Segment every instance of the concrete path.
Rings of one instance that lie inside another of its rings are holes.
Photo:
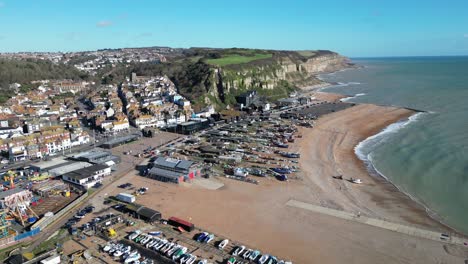
[[[461,245],[468,246],[468,239],[460,237],[452,236],[444,237],[441,232],[440,232],[423,229],[416,227],[395,223],[379,219],[371,218],[364,216],[359,216],[355,214],[343,211],[328,208],[294,200],[289,200],[286,204],[287,206],[299,208],[339,218],[356,222],[397,232],[408,235],[432,240],[440,242]]]

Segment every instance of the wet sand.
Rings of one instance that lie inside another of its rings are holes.
[[[361,104],[346,110],[330,114],[318,120],[314,129],[300,128],[303,138],[296,148],[301,154],[300,165],[302,169],[304,180],[314,194],[315,198],[313,203],[332,208],[361,214],[376,218],[386,219],[395,222],[447,230],[444,226],[429,218],[424,208],[413,201],[390,183],[377,175],[370,175],[364,163],[355,156],[354,148],[358,143],[371,136],[376,134],[389,125],[412,115],[415,112],[405,109],[379,106],[367,104]],[[358,178],[362,180],[363,184],[355,184],[349,181],[350,178]],[[333,179],[334,175],[343,175],[343,180]]]
[[[105,189],[109,195],[121,192],[116,186],[125,182],[132,182],[136,187],[145,186],[150,188],[148,194],[138,197],[137,202],[162,212],[164,218],[175,216],[191,221],[199,227],[260,250],[297,263],[455,263],[463,261],[461,258],[450,255],[444,251],[442,243],[409,236],[387,230],[291,207],[284,205],[292,199],[352,212],[358,212],[373,217],[385,218],[396,222],[417,224],[428,227],[443,228],[440,224],[426,216],[424,210],[395,189],[391,184],[369,175],[364,165],[354,154],[354,146],[369,136],[377,133],[388,125],[411,115],[412,111],[401,109],[371,105],[359,105],[342,111],[327,115],[319,119],[314,128],[301,128],[303,137],[292,148],[302,152],[300,163],[302,180],[292,180],[288,182],[280,182],[273,179],[260,179],[260,184],[256,185],[222,178],[217,179],[225,184],[220,190],[208,190],[189,184],[176,185],[163,183],[131,174]],[[364,183],[359,186],[346,181],[336,180],[330,176],[340,173],[346,178],[353,177],[362,179]]]

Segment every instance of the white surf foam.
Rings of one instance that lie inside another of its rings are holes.
[[[345,83],[339,82],[338,83],[329,85],[321,88],[317,91],[321,91],[326,90],[330,88],[342,87],[346,87],[352,85],[359,85],[362,83],[356,82],[349,82]]]
[[[353,96],[350,96],[339,100],[342,102],[346,102],[350,100],[354,99],[358,97],[366,95],[366,93],[359,93]]]
[[[419,118],[428,113],[420,112],[409,117],[408,119],[397,122],[390,125],[384,129],[379,133],[368,138],[358,144],[354,149],[356,154],[362,161],[368,165],[373,165],[369,159],[369,155],[372,153],[372,149],[381,144],[385,143],[385,142],[390,134],[393,134],[404,128],[410,124],[418,120]],[[365,150],[371,148],[369,151]],[[385,177],[384,175],[381,176]]]

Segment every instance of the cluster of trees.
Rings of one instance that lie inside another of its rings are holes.
[[[33,59],[23,60],[0,59],[0,83],[3,84],[19,83],[24,84],[35,80],[52,79],[72,79],[76,80],[85,79],[89,76],[70,65],[60,64],[55,64],[49,61],[43,60],[31,60]]]
[[[11,83],[18,83],[22,85],[19,91],[25,93],[38,86],[30,84],[31,81],[49,79],[72,79],[76,80],[83,79],[87,79],[88,77],[86,73],[81,72],[72,66],[63,64],[55,64],[49,61],[43,60],[37,60],[29,59],[25,60],[5,59],[0,59],[0,103],[3,103],[9,99],[15,92],[9,89]]]
[[[112,73],[102,78],[103,82],[111,79],[114,81],[122,81],[127,76],[134,72],[138,75],[152,76],[165,75],[175,84],[178,89],[178,92],[189,100],[194,101],[199,97],[204,95],[212,84],[212,80],[211,76],[212,70],[209,65],[201,61],[195,62],[189,59],[188,59],[165,63],[153,63],[149,62],[145,63],[139,63],[133,64],[129,67],[115,68]]]

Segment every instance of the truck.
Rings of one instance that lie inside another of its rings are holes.
[[[116,198],[117,199],[124,202],[128,203],[132,203],[135,202],[136,199],[134,195],[129,194],[125,193],[121,193],[117,195]]]

